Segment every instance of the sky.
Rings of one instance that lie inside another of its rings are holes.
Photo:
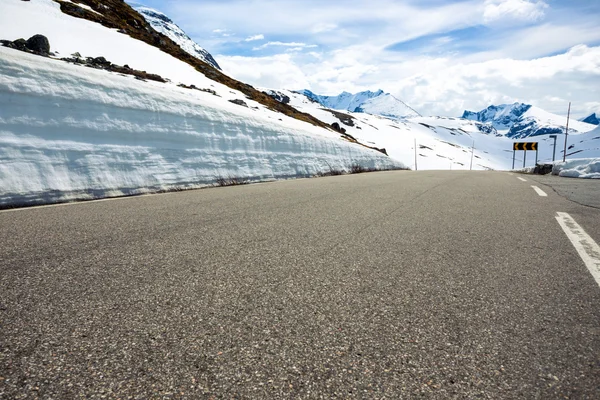
[[[573,102],[572,114],[578,119],[600,110],[600,0],[327,0],[136,0],[166,14],[200,45],[209,51],[228,75],[257,87],[294,90],[307,89],[325,95],[381,89],[399,98],[424,115],[460,116],[465,109],[478,111],[492,104],[523,102],[566,116],[569,102]]]

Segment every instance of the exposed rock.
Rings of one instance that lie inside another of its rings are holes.
[[[167,80],[156,74],[147,73],[146,71],[141,71],[130,68],[128,65],[121,66],[113,64],[102,56],[98,57],[93,57],[81,58],[79,53],[75,53],[69,58],[61,58],[62,61],[65,61],[80,65],[86,66],[91,68],[100,69],[123,74],[126,75],[131,75],[140,80],[151,80],[165,83]]]
[[[193,84],[188,86],[188,85],[183,84],[179,84],[178,86],[183,88],[196,90],[209,93],[213,95],[218,96],[218,95],[215,90],[211,89],[203,88],[198,88],[194,85]]]
[[[26,42],[26,47],[33,52],[37,54],[47,56],[50,52],[50,44],[48,40],[44,35],[37,34],[29,38]]]
[[[290,97],[280,92],[272,90],[267,91],[269,92],[262,92],[269,96],[281,103],[284,104],[289,104],[291,100]]]
[[[347,114],[337,111],[329,109],[322,109],[330,112],[337,118],[345,125],[350,126],[354,126],[354,117],[351,116]]]
[[[22,51],[26,51],[28,50],[27,46],[27,42],[25,39],[21,38],[12,42],[11,48]]]
[[[553,164],[536,164],[536,165],[533,172],[535,174],[545,175],[551,173],[553,169]]]
[[[343,134],[347,133],[346,132],[345,128],[343,128],[338,124],[340,123],[335,122],[331,124],[331,126],[334,130]]]
[[[93,58],[88,56],[87,60],[89,65],[95,67],[97,67],[103,69],[110,67],[112,63],[108,61],[103,57],[97,57]]]
[[[236,104],[241,106],[248,107],[247,103],[244,101],[239,99],[235,99],[233,100],[229,100],[229,102]]]

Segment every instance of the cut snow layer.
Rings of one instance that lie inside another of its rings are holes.
[[[171,84],[139,81],[131,77],[71,64],[0,47],[0,205],[32,204],[197,187],[214,182],[216,178],[232,176],[261,180],[313,175],[330,167],[343,170],[356,163],[368,168],[386,169],[404,167],[400,163],[376,151],[342,140],[331,132],[267,110],[240,106],[206,92],[181,88]]]
[[[154,9],[143,6],[134,5],[134,9],[140,13],[153,28],[171,39],[185,51],[191,55],[207,63],[220,70],[221,69],[211,54],[195,42],[177,25],[168,17],[164,14]]]
[[[600,158],[593,159],[575,159],[564,162],[559,162],[554,164],[552,174],[564,177],[583,178],[600,179]]]

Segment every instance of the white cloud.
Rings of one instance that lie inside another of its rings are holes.
[[[225,38],[233,36],[233,34],[229,31],[226,29],[216,29],[212,30],[212,33]]]
[[[334,30],[338,28],[336,24],[324,22],[322,22],[315,25],[310,29],[311,33],[315,34],[320,33],[329,32]]]
[[[546,8],[548,8],[548,4],[544,1],[520,0],[486,0],[484,7],[484,21],[487,23],[510,20],[531,22],[532,21],[537,21],[544,17]]]
[[[251,36],[250,36],[245,39],[244,41],[247,42],[262,40],[265,38],[263,34],[259,34]]]
[[[297,42],[286,42],[274,41],[272,42],[268,42],[260,46],[253,48],[253,50],[261,50],[266,48],[275,46],[282,47],[287,47],[299,49],[310,48],[315,48],[319,46],[312,44],[311,45],[303,43]]]
[[[477,62],[440,57],[436,58],[422,56],[409,59],[396,58],[385,61],[371,58],[377,51],[358,47],[322,54],[320,59],[304,54],[288,54],[269,57],[217,57],[226,72],[239,79],[261,87],[296,89],[307,88],[321,94],[338,94],[343,91],[375,90],[380,88],[390,92],[425,115],[460,116],[465,109],[480,110],[491,104],[508,103],[519,101],[531,103],[552,112],[563,113],[568,101],[574,101],[574,112],[577,117],[587,116],[598,109],[600,74],[600,47],[591,47],[579,45],[562,54],[530,60],[520,60],[508,58]]]
[[[292,60],[292,55],[288,54],[280,54],[274,56],[257,58],[237,56],[219,56],[218,59],[220,65],[227,74],[259,87],[270,88],[282,88],[295,89],[309,87],[310,83],[300,68]]]
[[[464,108],[481,109],[492,103],[526,101],[553,111],[561,111],[561,102],[572,100],[591,114],[600,97],[600,47],[600,31],[597,27],[598,15],[571,2],[540,0],[402,0],[329,0],[286,0],[286,7],[281,7],[279,0],[258,0],[250,2],[241,0],[216,1],[179,0],[170,4],[168,14],[200,44],[214,54],[227,73],[253,85],[276,88],[308,88],[323,94],[338,94],[342,91],[374,90],[379,88],[397,95],[425,114],[460,115]],[[255,50],[280,51],[278,56],[263,57],[234,55],[248,53],[248,48],[239,46],[240,42],[257,36],[256,31],[269,38],[287,38],[282,41],[254,42]],[[396,43],[410,43],[412,39],[424,39],[402,48],[397,52],[386,50]],[[237,41],[221,36],[231,34],[225,28],[235,29]]]

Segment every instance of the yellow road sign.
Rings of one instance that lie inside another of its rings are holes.
[[[513,146],[513,150],[537,150],[537,148],[538,142],[514,142]]]

